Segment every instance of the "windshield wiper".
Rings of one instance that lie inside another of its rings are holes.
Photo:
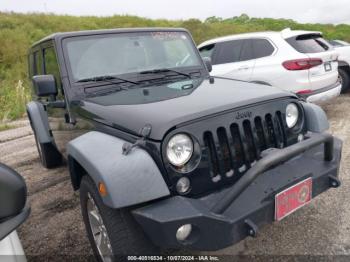
[[[80,79],[75,83],[92,82],[106,82],[114,84],[124,83],[128,83],[136,85],[137,85],[140,83],[130,80],[119,77],[108,75],[105,76],[98,76],[87,78]],[[121,82],[116,82],[112,80],[118,80]]]
[[[173,69],[165,68],[161,68],[163,69],[159,69],[147,70],[139,72],[139,74],[156,74],[170,72],[176,73],[176,74],[185,76],[189,78],[191,78],[191,75],[186,73],[181,72]]]
[[[105,89],[89,93],[87,93],[87,97],[102,96],[121,91],[129,90],[128,88],[124,88],[118,87],[120,88],[113,88]]]

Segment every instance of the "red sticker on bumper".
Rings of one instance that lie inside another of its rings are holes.
[[[275,197],[275,219],[278,221],[282,220],[282,219],[295,211],[310,202],[312,198],[312,177],[302,181],[279,193]]]

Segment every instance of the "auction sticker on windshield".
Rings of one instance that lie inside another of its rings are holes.
[[[175,32],[160,31],[156,32],[151,32],[151,34],[154,39],[164,40],[181,39],[179,38],[186,39],[186,37],[183,32]]]

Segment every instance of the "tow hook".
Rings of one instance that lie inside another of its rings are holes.
[[[249,219],[246,219],[245,222],[246,227],[247,225],[248,231],[248,235],[255,238],[256,237],[257,237],[258,230],[258,226],[253,222]]]
[[[335,176],[331,175],[327,176],[329,177],[329,181],[330,187],[335,188],[339,187],[341,185],[341,181]]]

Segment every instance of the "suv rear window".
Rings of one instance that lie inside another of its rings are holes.
[[[301,53],[317,53],[324,52],[330,49],[329,45],[326,42],[320,35],[313,34],[309,34],[307,35],[301,35],[296,37],[292,37],[285,40],[294,48],[294,49]]]
[[[252,39],[253,43],[254,57],[256,59],[269,56],[273,53],[275,49],[269,41],[265,39]]]

